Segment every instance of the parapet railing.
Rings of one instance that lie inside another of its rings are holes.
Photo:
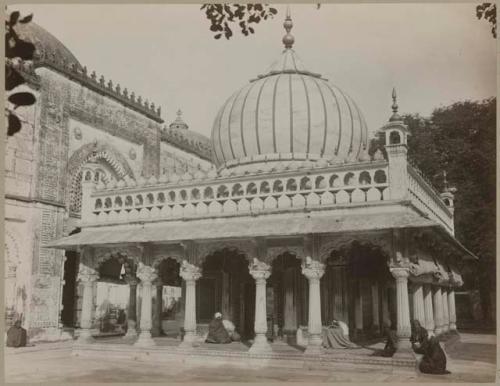
[[[408,164],[408,190],[411,202],[421,211],[427,214],[430,218],[444,226],[449,233],[454,234],[454,229],[453,214],[443,201],[437,192],[417,171],[414,167]]]
[[[137,183],[133,180],[127,183],[123,180],[106,187],[102,186],[88,196],[89,203],[83,205],[82,221],[84,225],[187,218],[194,217],[207,217],[223,215],[245,215],[269,211],[273,212],[295,208],[311,208],[325,206],[345,205],[388,200],[390,197],[388,181],[388,164],[385,160],[338,166],[319,167],[258,174],[233,176],[207,176],[183,177],[177,176],[168,182],[157,181],[154,177],[150,180]]]

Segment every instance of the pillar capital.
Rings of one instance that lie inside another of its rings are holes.
[[[312,259],[311,257],[307,256],[305,261],[303,262],[301,266],[302,270],[302,274],[309,280],[319,280],[323,275],[325,271],[325,265],[322,263],[318,261]]]
[[[183,260],[180,268],[180,272],[179,273],[183,280],[187,281],[187,282],[191,281],[193,282],[197,280],[201,277],[201,270],[199,267],[189,263],[188,262],[187,260]]]
[[[409,268],[399,267],[395,268],[390,268],[390,271],[393,276],[396,280],[396,281],[407,280],[409,276]]]
[[[99,276],[95,269],[89,267],[84,265],[80,265],[78,275],[78,281],[79,281],[85,284],[86,283],[91,283],[96,281],[99,277]]]
[[[139,282],[138,278],[136,276],[126,275],[124,278],[125,282],[130,286],[137,286]]]
[[[142,263],[139,263],[139,264],[136,275],[141,281],[142,283],[147,284],[152,284],[152,283],[157,277],[157,275],[154,268],[150,266],[148,266]]]
[[[253,261],[249,265],[249,272],[252,277],[257,281],[264,281],[268,279],[271,273],[270,270],[270,265],[266,264],[266,263],[255,258],[254,257]]]

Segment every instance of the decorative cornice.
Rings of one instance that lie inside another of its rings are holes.
[[[143,101],[141,97],[136,98],[134,92],[129,94],[127,88],[122,89],[119,83],[115,87],[110,79],[107,83],[105,79],[102,75],[98,80],[95,71],[88,75],[86,67],[80,68],[80,66],[74,63],[67,63],[63,61],[59,61],[54,53],[50,54],[42,53],[34,63],[35,68],[39,68],[44,67],[52,69],[62,74],[72,80],[80,83],[84,86],[100,94],[111,98],[121,103],[135,111],[144,115],[158,123],[164,122],[161,116],[161,108],[153,103],[149,103],[147,99]]]

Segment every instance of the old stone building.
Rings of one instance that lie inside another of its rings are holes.
[[[284,51],[270,69],[236,91],[215,114],[210,147],[216,169],[172,173],[144,178],[121,177],[117,183],[96,178],[97,170],[92,163],[83,167],[80,233],[50,241],[50,247],[80,253],[78,277],[84,288],[77,349],[79,353],[168,358],[207,356],[218,359],[282,361],[326,363],[337,360],[415,367],[409,340],[411,319],[419,320],[429,334],[439,335],[456,330],[455,289],[463,284],[460,271],[462,261],[475,258],[454,237],[453,193],[436,191],[408,160],[408,130],[400,118],[394,92],[392,114],[379,132],[384,144],[374,155],[368,154],[368,129],[361,110],[348,94],[302,64],[293,49],[292,21],[289,15],[285,21]],[[108,277],[122,278],[129,294],[127,335],[114,342],[97,341],[95,286]],[[382,324],[393,325],[399,341],[396,357],[374,359],[361,347],[350,356],[341,350],[331,350],[327,355],[322,347],[322,330],[334,320],[345,323],[348,338],[360,344],[380,335]],[[228,352],[222,347],[210,350],[203,342],[208,323],[216,311],[232,322],[245,343]],[[170,326],[162,317],[164,287],[182,289],[175,297],[181,305],[173,309]],[[169,141],[184,148],[171,132],[163,133]],[[169,130],[184,126],[179,118]]]
[[[93,169],[95,180],[108,184],[123,179],[146,179],[173,172],[182,173],[210,169],[211,161],[209,139],[188,129],[179,111],[177,118],[166,128],[159,107],[121,85],[88,71],[60,41],[38,25],[31,23],[16,27],[19,34],[36,45],[36,57],[32,63],[16,63],[12,64],[28,79],[28,88],[35,94],[37,101],[32,107],[18,109],[22,122],[22,131],[7,139],[5,161],[5,217],[6,309],[7,324],[20,317],[31,339],[60,339],[63,326],[77,326],[81,299],[75,280],[78,267],[78,254],[44,247],[48,241],[79,231],[82,200],[82,169],[89,166]]]

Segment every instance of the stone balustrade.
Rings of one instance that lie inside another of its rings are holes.
[[[408,165],[408,190],[412,204],[424,213],[428,214],[431,219],[443,225],[450,234],[454,234],[453,214],[443,201],[436,190],[410,165]]]
[[[84,224],[101,223],[114,223],[160,219],[211,216],[225,214],[246,214],[263,211],[275,211],[299,208],[343,205],[388,200],[387,162],[383,161],[337,167],[327,167],[238,176],[218,176],[213,170],[207,174],[200,171],[194,175],[170,176],[167,182],[164,177],[157,181],[155,177],[148,179],[114,181],[107,185],[99,184],[89,197],[88,211],[82,214],[82,220]]]

